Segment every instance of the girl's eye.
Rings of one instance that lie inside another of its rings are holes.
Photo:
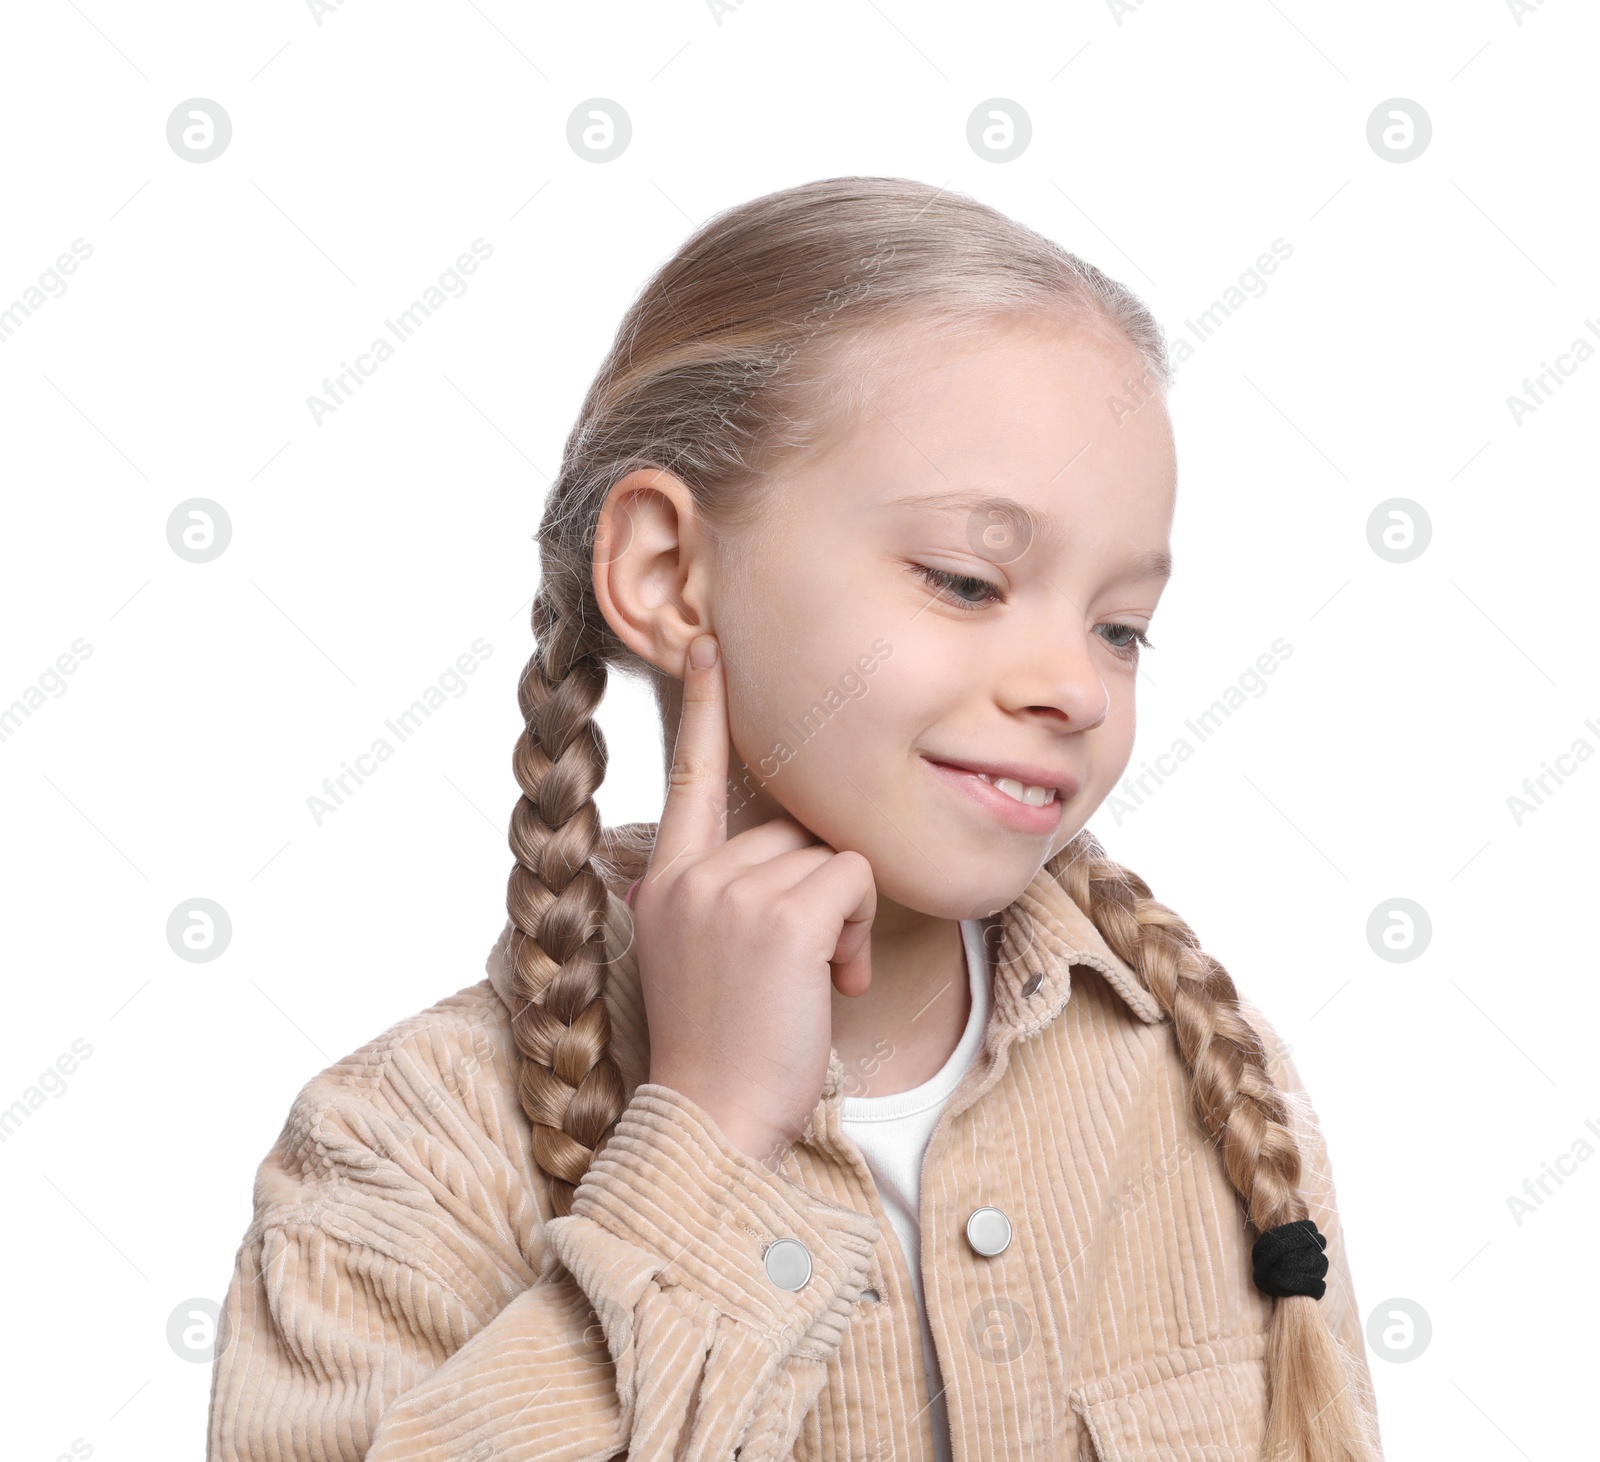
[[[919,564],[911,567],[939,592],[939,596],[963,611],[978,611],[987,603],[1004,603],[1004,596],[995,585],[981,577],[960,575],[953,572]],[[1141,650],[1155,647],[1142,629],[1124,624],[1112,624],[1097,627],[1112,632],[1120,638],[1107,637],[1107,642],[1115,654],[1129,661],[1136,660]]]
[[[978,611],[988,602],[1004,602],[1003,596],[991,581],[975,576],[966,576],[920,564],[913,566],[915,571],[939,592],[939,596],[960,609],[967,611]],[[969,593],[977,594],[976,598],[964,597]]]
[[[1153,648],[1153,642],[1148,639],[1144,632],[1135,627],[1123,624],[1110,624],[1099,628],[1119,632],[1130,637],[1124,640],[1106,639],[1114,652],[1126,659],[1133,660],[1137,659],[1141,649]]]

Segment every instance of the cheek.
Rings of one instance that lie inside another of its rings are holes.
[[[1091,734],[1088,745],[1089,766],[1095,787],[1105,796],[1124,775],[1131,759],[1136,737],[1135,681],[1132,676],[1107,682],[1110,703],[1105,720]]]
[[[852,721],[856,703],[840,693],[839,678],[852,662],[827,625],[794,610],[773,596],[763,603],[744,606],[718,632],[727,654],[730,738],[736,751],[753,771],[767,779],[781,767],[780,781],[794,780],[788,769],[803,760],[816,761],[820,748],[838,733],[834,721]]]
[[[863,594],[860,571],[839,563],[840,555],[819,550],[811,558],[823,567],[808,568],[788,556],[758,565],[744,565],[719,603],[718,632],[729,658],[730,727],[737,746],[760,757],[782,737],[794,743],[790,721],[804,728],[841,720],[858,725],[864,708],[874,700],[881,671],[862,673],[862,656],[874,662],[885,657],[873,651],[874,641],[887,646],[892,657],[894,616]]]
[[[809,626],[806,639],[788,652],[786,660],[766,666],[755,684],[746,684],[729,725],[735,749],[779,806],[822,839],[837,845],[860,846],[867,840],[864,824],[878,817],[874,803],[887,812],[897,788],[894,760],[915,738],[914,714],[893,688],[893,646],[889,659],[874,655],[873,640],[887,645],[887,637],[865,634],[858,622],[838,634],[822,634],[822,627]],[[869,672],[860,668],[863,655],[873,664]]]
[[[786,748],[781,765],[769,761],[768,792],[795,818],[828,843],[868,851],[878,847],[891,827],[910,828],[916,809],[905,804],[906,772],[912,748],[927,720],[915,704],[897,689],[894,657],[878,661],[870,674],[860,671],[859,656],[872,654],[870,638],[865,648],[852,644],[849,656],[836,662],[846,668],[830,680],[820,679],[809,699],[792,705],[778,729]]]

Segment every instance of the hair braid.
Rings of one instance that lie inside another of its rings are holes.
[[[1231,975],[1204,949],[1182,917],[1153,897],[1150,887],[1138,874],[1109,858],[1096,836],[1084,829],[1049,862],[1050,871],[1097,928],[1113,952],[1132,968],[1172,1020],[1177,1043],[1191,1076],[1195,1108],[1206,1131],[1219,1146],[1222,1163],[1256,1233],[1310,1216],[1299,1187],[1303,1163],[1284,1097],[1272,1081],[1261,1036],[1244,1013]],[[1270,1402],[1264,1457],[1269,1462],[1372,1462],[1379,1454],[1376,1439],[1350,1393],[1350,1375],[1340,1343],[1328,1327],[1318,1300],[1306,1295],[1275,1297],[1267,1350]]]
[[[592,860],[602,832],[593,794],[603,780],[607,759],[603,734],[592,716],[607,683],[607,670],[581,617],[560,614],[547,584],[535,598],[532,617],[537,646],[517,686],[525,728],[514,749],[513,769],[523,794],[511,813],[509,841],[516,860],[508,881],[507,908],[517,932],[510,945],[512,988],[520,1006],[511,1023],[518,1052],[517,1095],[532,1124],[533,1156],[550,1179],[551,1206],[559,1216],[569,1212],[574,1189],[625,1105],[623,1080],[610,1053],[611,1027],[604,996],[606,887]]]

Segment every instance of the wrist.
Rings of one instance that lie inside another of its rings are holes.
[[[700,1088],[692,1082],[674,1078],[670,1072],[652,1069],[648,1077],[649,1083],[667,1086],[701,1109],[715,1124],[729,1144],[749,1158],[773,1171],[778,1168],[794,1139],[750,1111],[744,1104],[723,1094]]]

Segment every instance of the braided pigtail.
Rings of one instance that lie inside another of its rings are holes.
[[[604,995],[606,886],[593,858],[602,833],[593,794],[603,781],[607,758],[603,734],[593,718],[607,682],[607,669],[579,618],[562,615],[547,584],[535,598],[532,617],[537,647],[518,684],[518,700],[525,727],[516,744],[512,764],[522,795],[512,812],[509,841],[516,858],[507,887],[507,909],[515,931],[509,951],[517,1010],[513,1018],[519,1102],[532,1124],[533,1154],[550,1179],[551,1204],[557,1216],[569,1213],[573,1192],[625,1105],[624,1082],[610,1053],[611,1027]]]
[[[1257,1234],[1310,1217],[1299,1188],[1302,1161],[1283,1094],[1272,1084],[1260,1035],[1242,1011],[1234,982],[1224,966],[1200,948],[1197,936],[1175,912],[1153,898],[1149,885],[1132,871],[1110,859],[1093,834],[1084,829],[1046,865],[1116,953],[1134,971],[1171,1018],[1180,1051],[1192,1077],[1195,1107],[1204,1127],[1218,1145],[1223,1164]],[[1367,1414],[1355,1405],[1343,1347],[1328,1327],[1317,1298],[1301,1293],[1276,1297],[1267,1346],[1269,1405],[1264,1462],[1372,1462],[1381,1454]]]

